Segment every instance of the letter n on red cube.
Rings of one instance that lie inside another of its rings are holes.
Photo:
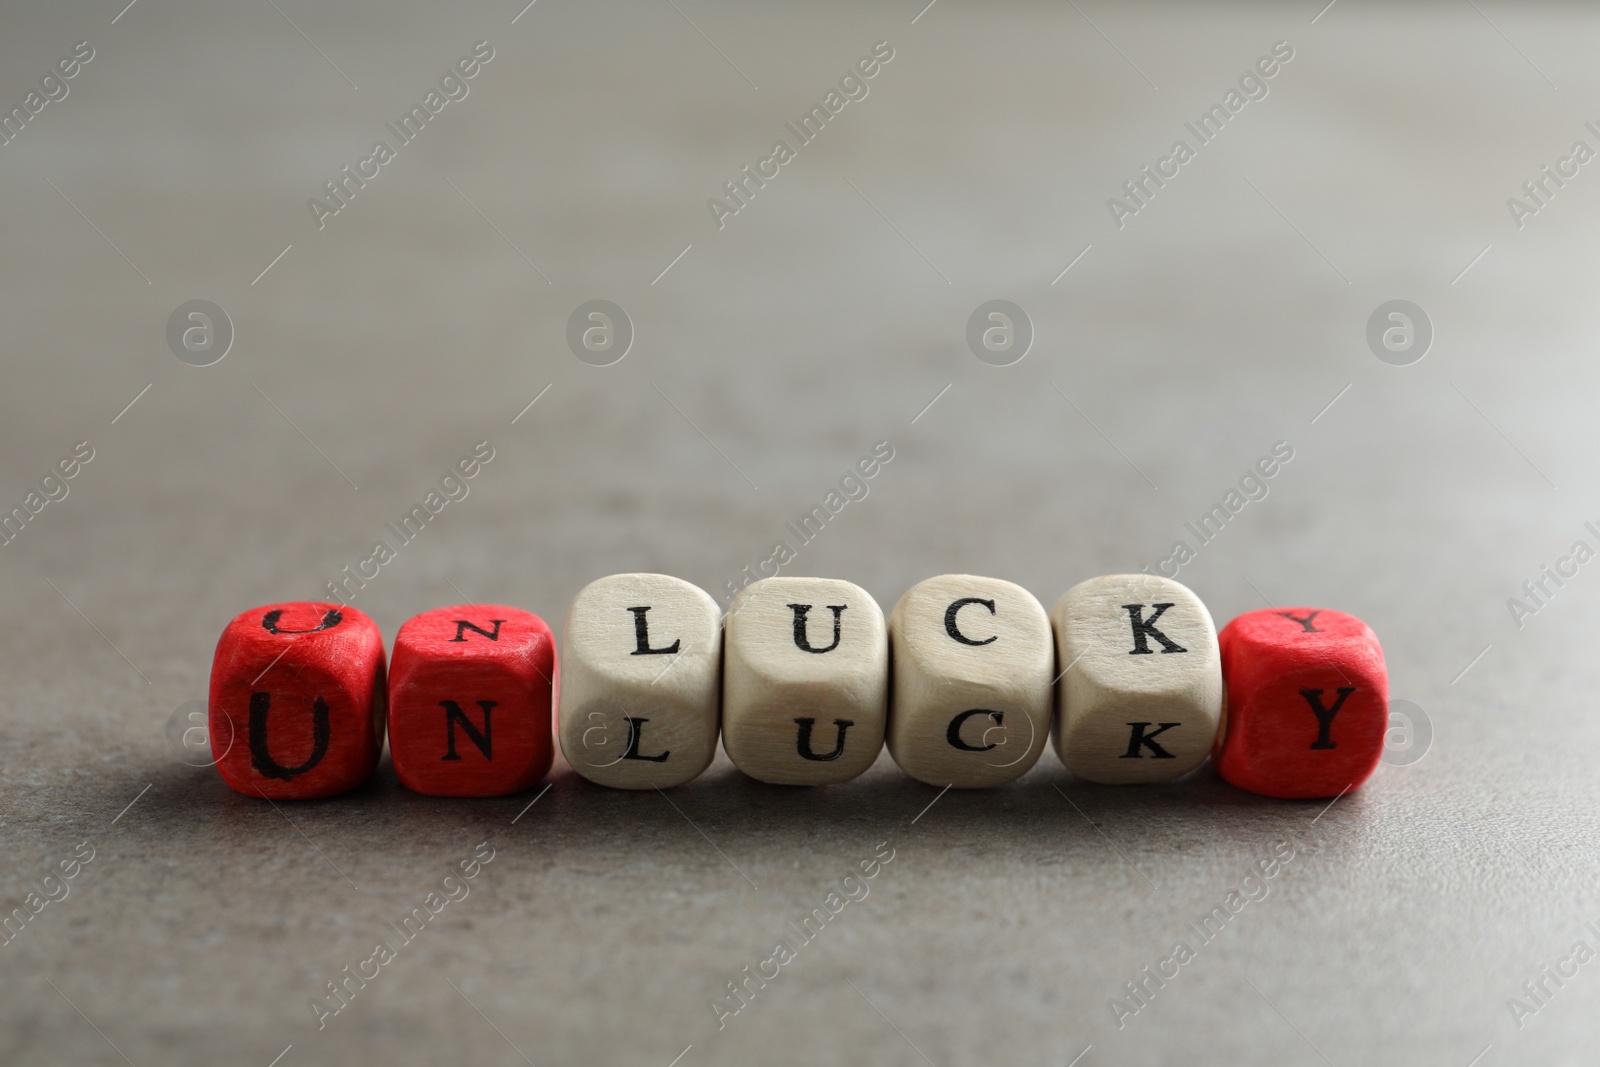
[[[1361,785],[1375,770],[1383,750],[1388,723],[1388,682],[1383,653],[1376,635],[1360,618],[1327,609],[1286,608],[1257,610],[1237,617],[1218,634],[1227,699],[1225,719],[1213,755],[1221,776],[1235,786],[1259,794],[1281,798],[1330,798]]]
[[[381,753],[385,712],[385,652],[380,630],[366,614],[347,606],[317,602],[287,602],[256,607],[235,617],[223,631],[216,648],[210,682],[209,730],[215,764],[226,784],[242,794],[273,799],[306,799],[331,796],[357,788],[371,777]]]
[[[526,789],[544,777],[552,764],[551,699],[556,664],[553,634],[542,618],[517,608],[492,605],[463,605],[427,611],[404,622],[396,637],[390,679],[390,746],[396,774],[405,787],[425,795],[473,797],[503,795]]]

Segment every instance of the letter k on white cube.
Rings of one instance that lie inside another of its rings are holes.
[[[1053,740],[1059,757],[1074,774],[1091,781],[1112,784],[1166,781],[1194,770],[1207,756],[1217,735],[1224,703],[1220,655],[1214,622],[1202,601],[1183,584],[1154,574],[1125,574],[1096,577],[1071,588],[1051,613],[1062,674],[1057,691],[1058,711]]]

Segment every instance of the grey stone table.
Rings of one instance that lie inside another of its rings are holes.
[[[679,1063],[1589,1064],[1600,992],[1596,931],[1599,571],[1574,544],[1600,549],[1594,434],[1600,203],[1596,12],[1560,4],[930,4],[533,3],[223,4],[10,4],[0,19],[1,305],[0,506],[38,510],[0,548],[0,910],[40,907],[0,949],[0,1062],[15,1064]],[[881,761],[861,780],[810,791],[759,786],[726,763],[671,794],[602,792],[558,762],[547,791],[471,803],[408,795],[385,763],[372,785],[335,801],[267,806],[178,761],[165,727],[205,690],[212,645],[228,617],[259,602],[322,595],[479,440],[494,460],[354,597],[390,636],[410,613],[462,600],[511,602],[556,621],[583,582],[619,570],[669,571],[722,595],[879,440],[894,457],[784,570],[852,578],[888,606],[915,580],[957,570],[1011,578],[1050,603],[1078,579],[1171,561],[1221,620],[1272,602],[1337,606],[1368,619],[1385,641],[1393,687],[1433,745],[1330,807],[1241,794],[1206,768],[1163,788],[1106,788],[1072,779],[1051,753],[1011,788],[940,796]],[[492,861],[321,1028],[311,1004],[483,844]],[[712,1007],[860,863],[880,855],[875,878],[734,1015]],[[1294,458],[1204,544],[1189,531],[1279,441]],[[592,298],[624,309],[630,330],[568,350],[568,318]],[[968,318],[990,299],[1025,313],[984,361],[967,346]],[[1393,299],[1418,306],[1383,345],[1368,346],[1368,318]],[[1250,897],[1208,941],[1193,926],[1238,891]],[[1194,954],[1163,986],[1146,979],[1182,940]],[[168,319],[193,299],[222,309],[209,320]]]

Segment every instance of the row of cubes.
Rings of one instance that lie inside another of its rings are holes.
[[[539,616],[505,605],[461,605],[424,612],[402,624],[387,671],[383,638],[370,617],[347,605],[306,601],[267,605],[236,616],[219,639],[209,689],[209,731],[216,766],[229,787],[271,799],[326,797],[357,788],[374,773],[386,733],[397,777],[410,790],[436,796],[498,796],[529,788],[547,775],[553,760],[552,722],[567,763],[590,782],[625,789],[669,788],[692,780],[711,763],[719,737],[732,763],[754,779],[789,786],[847,782],[875,763],[884,744],[906,773],[929,785],[984,789],[1013,781],[1035,764],[1050,737],[1061,760],[1077,777],[1108,784],[1159,782],[1183,776],[1211,755],[1225,780],[1248,791],[1283,798],[1330,797],[1362,784],[1379,762],[1387,728],[1387,677],[1381,648],[1371,628],[1352,615],[1325,609],[1281,608],[1247,612],[1218,634],[1208,609],[1190,589],[1171,579],[1145,574],[1101,576],[1072,587],[1049,612],[1023,587],[997,578],[946,574],[916,584],[886,618],[866,590],[836,578],[776,577],[753,582],[722,613],[706,591],[669,575],[619,573],[581,589],[568,609],[558,662],[553,633]]]

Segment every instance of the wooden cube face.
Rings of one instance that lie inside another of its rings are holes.
[[[1040,603],[1022,587],[999,579],[965,575],[944,575],[918,583],[899,600],[890,617],[892,680],[887,744],[897,764],[911,776],[930,785],[979,788],[996,786],[1015,779],[1032,767],[1046,744],[1051,724],[1055,651],[1050,621]]]
[[[385,712],[385,659],[383,639],[373,620],[349,606],[317,602],[285,602],[255,608],[238,615],[226,626],[216,646],[209,688],[209,732],[218,771],[229,786],[242,794],[273,799],[308,799],[336,795],[356,788],[370,779],[382,750]]]
[[[552,682],[556,666],[553,634],[541,617],[516,608],[496,605],[461,605],[424,612],[406,621],[397,633],[389,681],[389,742],[396,775],[405,787],[425,795],[467,797],[499,796],[530,788],[546,775],[553,759],[551,732]]]
[[[856,777],[874,763],[883,745],[886,723],[889,652],[884,618],[875,600],[862,588],[843,580],[776,576],[751,583],[732,601],[726,621],[723,674],[723,745],[731,760],[745,773],[761,781],[778,784],[811,785],[838,783]]]
[[[578,773],[597,784],[628,789],[666,788],[688,782],[705,770],[714,756],[718,734],[722,647],[721,612],[708,592],[670,575],[614,574],[586,585],[569,606],[562,640],[558,722],[563,755]]]
[[[1172,779],[1196,768],[1210,752],[1218,730],[1224,696],[1217,635],[1209,612],[1195,594],[1177,581],[1146,573],[1101,576],[1076,585],[1061,598],[1052,614],[1061,674],[1054,739],[1058,755],[1073,773],[1088,780],[1108,784],[1151,782]]]
[[[1227,684],[1227,713],[1215,756],[1219,772],[1233,786],[1277,798],[1330,798],[1361,785],[1375,769],[1381,757],[1388,724],[1388,683],[1382,649],[1374,632],[1362,620],[1337,610],[1298,608],[1256,610],[1233,619],[1220,635],[1223,669]]]

